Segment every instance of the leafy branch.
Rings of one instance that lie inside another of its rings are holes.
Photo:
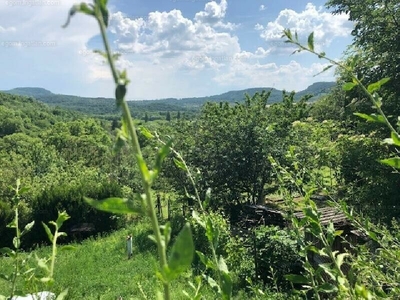
[[[393,144],[400,147],[400,136],[399,134],[390,122],[382,109],[382,99],[377,92],[379,91],[382,86],[390,80],[390,78],[383,78],[378,81],[365,86],[359,78],[354,73],[354,67],[358,59],[357,54],[348,65],[338,62],[326,56],[325,52],[316,52],[314,45],[314,36],[313,31],[308,37],[307,46],[301,44],[299,41],[297,32],[293,35],[290,29],[284,29],[282,37],[286,37],[285,43],[290,43],[296,45],[298,48],[292,54],[303,51],[306,51],[315,55],[319,58],[327,60],[330,64],[321,71],[324,72],[333,66],[336,66],[343,70],[351,77],[352,81],[350,82],[346,82],[343,86],[343,90],[349,91],[358,86],[364,93],[378,113],[378,115],[374,114],[369,115],[362,113],[355,113],[353,114],[370,122],[377,122],[385,124],[388,128],[390,130],[391,138],[385,140],[386,143]],[[400,169],[400,158],[398,157],[381,160],[382,163],[395,168]]]
[[[162,163],[170,151],[170,146],[171,142],[166,143],[158,152],[153,169],[150,170],[143,157],[136,130],[127,102],[125,99],[129,82],[126,71],[119,72],[115,65],[115,61],[119,56],[112,53],[108,40],[106,32],[108,25],[109,13],[107,7],[107,0],[94,0],[92,4],[82,3],[74,5],[71,9],[66,23],[63,27],[68,26],[71,17],[78,13],[82,13],[95,18],[99,26],[105,51],[95,50],[95,52],[103,56],[109,64],[115,85],[115,90],[116,106],[122,110],[122,126],[117,133],[118,137],[117,146],[121,146],[127,142],[131,147],[139,169],[141,178],[143,194],[139,195],[136,200],[140,201],[142,207],[137,207],[131,200],[127,199],[111,198],[100,201],[96,201],[92,199],[85,199],[88,203],[96,208],[104,211],[122,213],[133,213],[146,214],[150,218],[154,235],[151,237],[157,245],[160,271],[156,273],[162,282],[164,291],[164,299],[168,300],[171,298],[169,284],[173,280],[189,267],[193,258],[194,249],[190,226],[186,224],[179,234],[172,248],[169,258],[167,258],[167,247],[170,240],[171,230],[169,223],[160,227],[154,206],[154,202],[151,189],[152,185],[160,173]]]

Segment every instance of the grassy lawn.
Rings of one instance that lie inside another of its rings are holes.
[[[69,291],[68,299],[97,299],[111,300],[121,296],[125,299],[155,299],[156,289],[163,291],[159,280],[155,276],[155,270],[157,265],[156,256],[156,247],[147,238],[150,227],[143,222],[128,228],[102,237],[88,239],[80,244],[75,244],[76,250],[59,252],[56,263],[55,274],[55,285],[50,289],[58,294],[64,289],[68,287]],[[183,289],[191,294],[191,289],[188,283],[188,279],[183,276],[172,284],[172,299],[185,299]],[[127,260],[125,238],[129,232],[133,234],[133,259]],[[11,260],[7,258],[0,258],[0,273],[10,273],[12,269]],[[34,252],[40,257],[50,256],[50,247],[45,247]],[[0,279],[0,294],[9,291],[9,284],[5,281]],[[206,299],[216,298],[211,291],[205,290]],[[28,258],[28,253],[22,256],[27,258],[30,265],[34,266],[34,257]],[[21,278],[18,283],[18,287],[23,288],[24,284]],[[32,287],[27,286],[24,290],[32,291]],[[190,276],[189,270],[186,277]]]

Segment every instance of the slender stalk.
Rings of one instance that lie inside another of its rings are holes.
[[[18,207],[16,207],[15,210],[15,218],[16,234],[17,242],[15,254],[15,263],[13,276],[11,292],[11,298],[13,297],[15,292],[16,286],[16,281],[19,274],[19,259],[18,255],[19,253],[20,235],[18,223],[19,222],[18,213]]]
[[[140,172],[142,180],[143,188],[146,198],[146,202],[148,209],[148,214],[150,218],[157,244],[160,261],[161,272],[167,264],[166,247],[165,243],[163,243],[158,221],[156,213],[154,209],[154,205],[151,193],[151,186],[143,171]],[[140,170],[141,170],[139,160],[143,158],[135,127],[131,115],[128,105],[125,99],[123,99],[121,104],[122,108],[123,120],[127,123],[127,127],[130,137],[130,143],[137,157],[138,157],[137,162]],[[94,13],[99,25],[109,64],[115,84],[120,85],[119,79],[120,80],[112,57],[106,32],[105,22],[98,7]],[[168,283],[163,282],[164,294],[164,299],[169,300],[170,298],[170,291]]]
[[[58,228],[56,228],[53,239],[52,244],[52,255],[50,269],[50,278],[53,278],[54,269],[56,254],[57,256],[57,246],[56,241],[57,243]]]
[[[290,41],[290,42],[296,45],[302,50],[304,50],[313,54],[328,61],[332,64],[335,65],[344,70],[349,74],[351,75],[351,76],[361,88],[368,98],[372,103],[379,113],[383,118],[386,125],[387,125],[391,132],[398,134],[387,118],[385,114],[382,110],[380,106],[365,86],[357,77],[353,75],[352,70],[344,65],[336,61],[325,56],[323,56],[315,51],[308,48],[302,45],[298,42],[291,40]]]

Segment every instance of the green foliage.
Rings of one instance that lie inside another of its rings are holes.
[[[15,235],[13,239],[13,249],[6,247],[0,248],[0,254],[4,255],[12,260],[13,270],[10,274],[0,273],[0,278],[6,281],[10,287],[9,295],[11,300],[14,295],[23,296],[24,294],[23,290],[18,289],[19,287],[19,281],[21,278],[31,285],[36,285],[38,281],[47,285],[47,286],[51,286],[55,283],[53,278],[55,262],[57,251],[56,245],[58,237],[59,237],[67,234],[58,230],[69,217],[65,212],[59,213],[56,221],[50,221],[50,224],[54,225],[55,229],[54,235],[52,234],[49,228],[43,223],[45,230],[52,245],[52,253],[49,259],[42,259],[36,256],[36,265],[32,268],[27,267],[28,263],[26,259],[21,258],[20,250],[21,246],[21,238],[31,231],[34,225],[35,221],[26,224],[23,230],[20,230],[19,213],[20,195],[26,192],[27,188],[21,188],[19,179],[15,189],[14,204],[14,220],[6,227],[15,229]],[[64,299],[68,292],[66,288],[56,299],[60,300]],[[45,275],[37,277],[37,272],[40,268],[43,270]],[[0,295],[1,298],[8,299],[4,296]]]
[[[196,221],[196,218],[192,219],[191,223],[193,230],[193,239],[196,251],[200,252],[204,255],[211,258],[213,254],[212,245],[208,242],[211,238],[216,253],[218,256],[221,255],[225,256],[226,252],[226,245],[230,238],[230,226],[228,222],[224,216],[219,213],[215,212],[208,212],[206,216],[202,216],[200,222]]]
[[[258,274],[256,275],[260,276],[264,283],[281,291],[288,290],[290,286],[283,276],[289,274],[299,274],[302,269],[302,259],[299,254],[300,250],[300,246],[298,243],[298,238],[299,238],[293,230],[283,230],[277,227],[272,227],[264,226],[258,228],[255,232],[255,246]]]
[[[46,189],[36,197],[32,205],[32,215],[38,225],[41,222],[47,223],[50,220],[57,218],[58,211],[68,211],[70,218],[66,223],[67,228],[84,223],[88,223],[93,224],[95,231],[89,233],[85,233],[84,236],[98,232],[105,232],[119,228],[123,225],[123,218],[119,217],[94,209],[85,203],[84,197],[89,197],[93,199],[103,199],[111,196],[120,197],[122,196],[121,188],[115,183],[100,182],[100,183],[89,182],[83,183],[76,185],[72,185],[64,184]],[[37,225],[33,228],[34,235],[26,246],[30,246],[34,243],[44,243],[47,239],[43,232],[41,226]]]
[[[398,99],[399,93],[399,83],[398,79],[399,73],[398,67],[399,61],[399,42],[398,44],[400,10],[397,1],[392,0],[388,1],[379,1],[369,0],[362,3],[353,1],[341,0],[331,0],[326,3],[327,8],[333,9],[333,14],[348,14],[350,20],[354,22],[354,28],[352,32],[353,38],[352,46],[345,59],[345,64],[352,66],[352,73],[358,78],[362,78],[365,85],[373,87],[387,78],[393,79],[385,85],[381,96],[386,100],[382,107],[386,114],[395,116],[400,114]],[[347,71],[341,70],[340,76],[345,82],[349,76]],[[367,107],[368,110],[362,110],[368,113],[371,109]],[[368,91],[373,93],[373,90]]]

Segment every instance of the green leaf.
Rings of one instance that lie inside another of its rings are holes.
[[[336,262],[339,267],[341,267],[341,266],[343,263],[345,257],[350,255],[347,253],[341,253],[337,255],[336,258]]]
[[[381,86],[388,82],[391,79],[389,78],[383,78],[377,82],[369,84],[367,88],[368,92],[372,94],[373,93],[381,88]]]
[[[153,181],[155,180],[159,173],[160,173],[162,164],[165,159],[168,155],[170,153],[171,149],[172,140],[170,140],[164,145],[160,148],[157,154],[157,155],[154,167],[154,174],[152,180]]]
[[[95,200],[90,198],[84,197],[85,202],[95,208],[99,210],[108,212],[113,213],[123,214],[127,214],[131,213],[136,214],[136,213],[143,214],[144,212],[140,206],[136,205],[132,201],[125,198],[118,198],[114,197],[101,200]]]
[[[220,233],[219,229],[215,226],[214,225],[212,220],[209,216],[206,221],[206,235],[208,239],[209,242],[213,244],[214,248],[216,249],[218,248],[218,244],[219,234]]]
[[[57,232],[56,237],[58,238],[62,236],[66,236],[68,235],[64,232]]]
[[[373,114],[369,115],[361,113],[354,113],[354,115],[355,115],[366,120],[370,122],[374,122],[386,124],[384,117],[380,115]]]
[[[15,257],[15,253],[16,255],[15,251],[7,247],[3,247],[5,248],[0,248],[0,253],[5,254],[11,257]]]
[[[289,281],[293,283],[302,284],[308,284],[309,282],[309,281],[305,276],[294,274],[283,275]]]
[[[172,230],[170,222],[168,222],[164,225],[159,227],[163,230],[163,231],[165,243],[166,247],[168,245],[171,237],[171,234]]]
[[[219,293],[221,292],[221,290],[218,284],[213,278],[209,276],[203,275],[204,277],[207,281],[211,288],[215,290]]]
[[[211,199],[211,188],[208,188],[206,191],[204,205],[203,204],[204,208],[205,209],[209,206]]]
[[[324,271],[327,275],[329,275],[332,280],[335,280],[335,276],[334,274],[331,266],[330,263],[326,263],[324,264],[319,264],[318,267],[319,268]]]
[[[336,286],[332,284],[326,282],[324,283],[318,287],[318,290],[326,293],[332,293],[337,291],[338,290]]]
[[[51,242],[52,242],[54,237],[48,226],[43,222],[42,223],[42,224],[45,230],[50,241]]]
[[[308,46],[311,51],[314,51],[314,32],[310,32],[312,33],[308,36]]]
[[[168,260],[168,266],[169,272],[168,276],[169,280],[173,280],[185,271],[190,268],[193,259],[194,253],[194,246],[190,224],[186,223],[181,231],[177,237],[172,248],[171,253]]]
[[[231,299],[232,292],[233,286],[233,282],[231,277],[229,273],[227,273],[223,272],[221,278],[222,284],[221,282],[221,287],[223,299]]]
[[[79,4],[73,5],[69,12],[68,17],[66,22],[62,27],[62,28],[66,28],[69,25],[71,17],[72,17],[78,12],[84,13],[85,14],[94,16],[95,14],[93,8],[93,6],[84,2]]]
[[[357,84],[352,82],[346,82],[342,87],[343,90],[345,91],[349,91],[353,89]]]
[[[341,236],[342,235],[344,231],[342,230],[337,230],[334,232],[334,236]]]
[[[8,275],[0,273],[0,278],[6,281],[10,281],[10,277]],[[1,296],[0,294],[0,299],[2,299]]]
[[[200,260],[207,269],[209,268],[212,269],[216,269],[216,267],[213,261],[214,260],[211,260],[207,257],[201,252],[200,251],[196,251],[196,254],[199,256]]]
[[[323,70],[312,76],[315,77],[325,72],[331,68],[333,67],[333,65],[329,65],[325,67],[324,66]]]
[[[173,158],[175,165],[179,168],[186,172],[187,171],[188,171],[186,166],[182,161],[175,158]]]
[[[56,221],[57,229],[61,228],[61,227],[65,221],[69,219],[70,217],[64,210],[62,213],[58,212],[58,217]]]
[[[393,141],[394,145],[399,146],[400,146],[400,138],[399,134],[395,132],[391,132],[391,137]]]
[[[192,216],[193,218],[196,222],[198,224],[205,229],[206,229],[206,225],[204,221],[203,221],[198,213],[194,210],[193,209]]]
[[[142,135],[143,135],[147,138],[150,139],[154,138],[154,136],[148,129],[144,127],[140,127],[139,129]]]
[[[38,267],[46,271],[47,272],[49,272],[50,271],[48,266],[47,265],[45,260],[40,258],[36,255],[36,259]]]
[[[221,255],[218,262],[218,270],[224,273],[229,273],[229,271],[224,259]]]
[[[21,237],[27,233],[31,230],[35,222],[36,221],[33,221],[29,223],[24,227],[24,229],[21,233]]]
[[[68,290],[69,290],[68,288],[66,289],[59,294],[56,299],[57,300],[64,300],[68,294]]]
[[[20,247],[20,239],[21,238],[15,237],[13,239],[13,244],[16,250],[17,249]]]
[[[17,194],[21,195],[29,191],[31,189],[28,187],[22,187],[19,191],[19,193]]]
[[[67,246],[63,246],[58,249],[61,251],[74,251],[78,248],[77,247],[70,245],[65,245]]]
[[[284,32],[284,36],[285,36],[290,40],[292,40],[292,34],[290,29],[284,29],[283,34]]]
[[[400,157],[396,157],[392,158],[380,160],[380,162],[388,166],[398,169],[400,169]]]
[[[136,159],[140,170],[144,178],[147,183],[151,184],[151,178],[150,173],[146,164],[142,156],[136,154]]]

